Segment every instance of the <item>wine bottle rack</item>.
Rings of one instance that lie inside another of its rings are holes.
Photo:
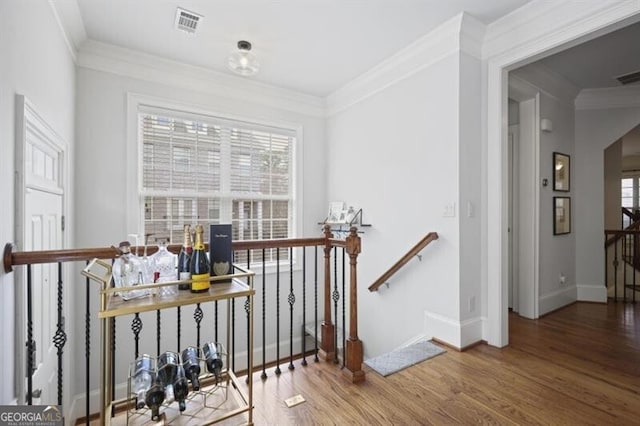
[[[253,297],[255,293],[253,282],[255,273],[234,264],[235,274],[211,277],[210,281],[215,283],[207,292],[197,293],[181,291],[176,296],[156,297],[157,289],[163,286],[190,283],[190,280],[137,285],[138,286],[117,288],[111,286],[112,278],[111,264],[95,258],[82,271],[82,275],[100,283],[100,309],[98,315],[100,321],[101,349],[101,364],[100,391],[101,395],[100,416],[103,425],[111,425],[114,404],[128,403],[131,393],[131,377],[127,379],[129,397],[119,401],[113,401],[111,376],[113,369],[112,355],[110,350],[113,334],[111,327],[111,319],[119,316],[216,301],[227,301],[227,328],[230,323],[230,303],[232,299],[243,297],[248,299],[249,330],[248,363],[247,377],[252,378],[253,352]],[[204,426],[214,424],[238,415],[247,414],[249,425],[253,425],[253,380],[248,380],[246,395],[242,390],[240,382],[233,371],[229,368],[229,354],[225,353],[226,362],[223,370],[224,386],[215,386],[211,389],[190,392],[189,396],[193,406],[200,401],[195,411],[212,410],[200,424]],[[238,407],[227,411],[221,409],[214,398],[217,392],[224,392],[224,402],[228,401],[228,391],[234,390]],[[122,291],[150,288],[152,295],[140,298],[124,301],[116,293]],[[226,333],[226,348],[230,348],[230,333]],[[94,271],[98,266],[105,270],[100,275]],[[206,373],[201,379],[205,382],[212,376]],[[147,419],[151,419],[150,410],[145,407],[147,411]],[[129,409],[127,409],[127,424],[129,424]]]
[[[177,400],[169,403],[163,402],[160,409],[160,420],[164,425],[181,424],[191,421],[196,423],[204,418],[209,419],[215,416],[217,412],[223,411],[229,405],[229,388],[233,390],[232,383],[233,373],[228,369],[229,361],[229,354],[221,343],[222,350],[218,352],[224,360],[225,364],[222,370],[218,382],[212,373],[201,374],[199,378],[201,385],[200,389],[196,391],[191,388],[185,400],[187,409],[180,413]],[[151,409],[146,406],[140,409],[136,409],[136,395],[132,388],[133,378],[131,374],[135,360],[130,366],[127,381],[127,417],[126,424],[132,426],[140,424],[148,424],[151,420]],[[205,358],[198,357],[201,371],[207,371]],[[157,357],[150,356],[157,361]]]

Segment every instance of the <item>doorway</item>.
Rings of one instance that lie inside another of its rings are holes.
[[[16,99],[16,201],[16,231],[15,240],[19,250],[24,251],[61,249],[66,247],[64,235],[64,218],[66,189],[67,145],[38,113],[30,102],[21,94]],[[15,386],[19,404],[24,404],[28,397],[26,383],[29,357],[25,352],[25,342],[31,341],[35,351],[31,360],[32,376],[32,404],[51,403],[57,400],[57,349],[52,341],[58,327],[58,281],[66,282],[65,276],[59,277],[57,265],[46,264],[40,265],[30,265],[31,317],[31,339],[27,325],[27,277],[26,268],[16,269],[15,290],[16,329],[15,355],[16,365]],[[61,323],[64,328],[65,309]]]

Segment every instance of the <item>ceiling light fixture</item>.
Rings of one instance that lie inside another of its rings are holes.
[[[251,43],[247,41],[242,40],[237,43],[238,50],[230,55],[228,59],[228,65],[231,70],[240,75],[245,76],[251,76],[257,73],[260,67],[260,65],[255,56],[255,55],[250,52],[252,47]]]

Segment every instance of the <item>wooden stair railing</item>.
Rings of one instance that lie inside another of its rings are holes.
[[[248,267],[251,259],[250,250],[263,250],[257,262],[262,264],[262,323],[263,343],[262,354],[266,354],[265,306],[266,288],[286,291],[286,279],[280,280],[281,273],[273,275],[271,284],[266,284],[265,250],[275,249],[278,260],[280,251],[288,250],[289,270],[289,338],[290,342],[289,369],[293,370],[293,315],[296,296],[293,292],[293,248],[300,247],[302,257],[302,320],[304,325],[306,316],[307,286],[313,293],[315,336],[315,362],[319,359],[318,355],[325,354],[326,360],[332,363],[339,363],[338,349],[336,343],[336,325],[348,331],[342,348],[343,372],[352,382],[359,382],[365,379],[362,344],[358,337],[357,310],[357,258],[361,251],[361,241],[356,227],[352,227],[346,239],[335,239],[329,227],[325,226],[324,235],[320,237],[264,240],[234,241],[231,246],[235,254],[245,256]],[[2,254],[2,268],[6,274],[23,265],[27,271],[26,286],[31,287],[30,268],[39,264],[58,264],[58,276],[62,277],[62,263],[87,261],[94,258],[113,259],[118,255],[117,248],[107,247],[37,251],[16,251],[13,244],[7,243]],[[92,291],[87,281],[85,308],[85,401],[85,418],[89,419],[91,415],[89,406],[91,361],[90,341],[91,319],[96,313],[91,311],[90,296]],[[337,271],[337,250],[343,250],[350,260],[346,266],[343,253],[341,270],[348,273],[348,284],[342,273],[342,292],[338,291],[339,278],[336,272],[331,273],[331,263]],[[63,295],[70,287],[58,277],[58,311],[62,312]],[[313,275],[307,273],[305,255],[307,248],[314,250],[309,261],[314,270]],[[318,267],[318,249],[324,249],[324,277],[317,273],[323,267]],[[32,378],[34,370],[30,368],[27,373],[27,394],[32,395]],[[62,374],[59,374],[58,405],[62,404],[63,397]],[[57,351],[58,361],[62,363],[66,334]],[[278,349],[276,356],[276,375],[280,374],[279,364],[288,357],[280,357]],[[28,358],[35,356],[35,345],[28,346],[27,365],[32,365]],[[320,318],[318,298],[324,298],[324,318]],[[261,380],[266,378],[265,367],[269,364],[263,355]],[[338,298],[343,301],[342,320],[338,319]],[[167,249],[174,253],[179,252],[181,245],[169,245]],[[303,338],[302,365],[306,365],[306,351]],[[154,246],[149,246],[146,253],[151,256],[158,248]],[[145,247],[132,247],[132,252],[141,253]],[[279,325],[280,308],[276,307],[275,316]],[[321,320],[322,331],[320,342],[317,337]],[[32,296],[28,290],[27,304],[31,303]],[[27,341],[31,342],[32,338],[28,330]],[[28,315],[27,323],[32,324],[32,318]],[[332,274],[336,278],[332,290]],[[159,343],[161,338],[159,331],[157,337]],[[332,322],[332,312],[336,317]],[[181,333],[177,331],[178,341]],[[113,375],[112,384],[116,381]],[[324,295],[318,294],[324,290]],[[235,328],[232,324],[232,334]]]
[[[367,288],[372,292],[377,291],[379,287],[386,283],[389,279],[392,276],[429,244],[433,241],[439,238],[437,232],[430,232],[414,246],[392,266],[384,273],[371,285]]]

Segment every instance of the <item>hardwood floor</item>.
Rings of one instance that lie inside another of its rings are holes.
[[[284,363],[280,377],[268,369],[268,380],[262,381],[258,372],[254,377],[254,422],[258,425],[310,425],[314,424],[341,425],[491,424],[552,425],[640,425],[640,304],[636,305],[611,302],[607,305],[576,303],[535,321],[523,319],[510,314],[510,345],[502,350],[481,344],[461,353],[448,349],[446,353],[385,378],[368,369],[365,383],[355,385],[347,382],[338,366],[321,362],[302,367],[297,360],[295,371],[289,371]],[[283,400],[300,393],[307,401],[288,409]],[[224,424],[239,424],[240,419]]]

